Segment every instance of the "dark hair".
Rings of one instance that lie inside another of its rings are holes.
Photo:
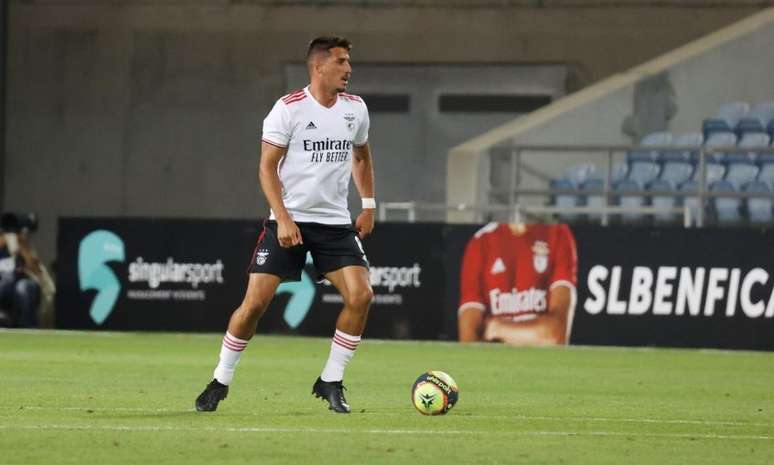
[[[306,57],[307,62],[315,55],[322,53],[329,54],[330,49],[339,47],[347,50],[347,51],[351,50],[352,43],[348,39],[341,37],[334,37],[324,36],[322,37],[318,37],[310,41]]]

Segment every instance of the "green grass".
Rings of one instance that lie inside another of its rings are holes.
[[[447,343],[363,341],[345,379],[352,415],[335,415],[309,393],[326,357],[330,342],[326,339],[258,336],[252,340],[242,359],[230,395],[213,414],[193,412],[193,400],[210,378],[219,348],[221,335],[1,331],[0,336],[0,462],[4,464],[222,464],[229,463],[348,464],[401,463],[562,464],[774,464],[774,354],[747,352],[571,348],[533,349]],[[445,417],[422,417],[409,404],[409,389],[415,377],[428,368],[447,370],[462,389],[458,405]]]

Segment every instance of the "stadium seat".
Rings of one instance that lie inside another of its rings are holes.
[[[693,174],[694,168],[692,164],[684,162],[675,162],[671,161],[665,163],[659,178],[660,180],[669,182],[673,186],[681,185],[684,182],[690,179],[692,174]]]
[[[697,151],[702,145],[704,140],[702,133],[698,132],[692,132],[690,133],[682,134],[673,138],[671,145],[675,147],[695,147],[697,150],[670,150],[662,152],[660,160],[662,163],[671,162],[687,162],[697,158]]]
[[[758,175],[757,180],[763,182],[768,185],[769,188],[774,192],[774,163],[768,163],[761,165],[761,169]]]
[[[640,142],[640,147],[657,146],[666,146],[672,144],[672,134],[668,132],[654,132],[643,137]],[[627,160],[630,164],[634,162],[655,162],[660,158],[661,150],[649,150],[637,149],[630,151],[627,155]]]
[[[718,222],[722,224],[730,224],[739,223],[741,220],[740,205],[741,207],[741,199],[734,197],[713,197],[712,202]],[[728,192],[730,193],[737,192],[737,188],[732,182],[725,180],[714,182],[710,189],[713,192]],[[741,166],[748,166],[746,165],[738,165]]]
[[[654,161],[635,161],[630,164],[628,173],[626,180],[634,181],[640,185],[647,185],[658,177],[661,169],[660,165]]]
[[[571,183],[574,188],[580,188],[586,180],[592,177],[596,171],[596,165],[589,163],[583,163],[571,166],[566,170],[563,178]]]
[[[737,143],[737,136],[732,132],[727,131],[723,132],[717,132],[712,134],[707,138],[704,146],[707,150],[711,149],[722,148],[735,147]],[[706,152],[706,158],[707,162],[723,162],[726,156],[725,152],[720,151],[718,152]]]
[[[731,183],[736,191],[741,191],[742,187],[755,180],[759,173],[760,169],[758,166],[749,164],[741,164],[735,163],[733,164],[729,164],[724,180]]]
[[[568,194],[556,194],[553,199],[553,205],[557,207],[567,208],[568,207],[577,207],[580,203],[580,198],[578,195]],[[558,180],[552,180],[549,186],[553,189],[575,189],[578,187],[567,179],[560,179]],[[577,220],[580,215],[576,213],[564,212],[558,214],[558,217],[565,221],[571,222]]]
[[[730,122],[736,123],[750,111],[750,107],[749,103],[742,101],[735,101],[726,103],[720,106],[716,115],[718,117]]]
[[[698,197],[682,197],[681,205],[686,207],[690,210],[690,214],[693,222],[698,217],[699,209],[701,208]],[[691,180],[685,183],[680,187],[680,191],[687,193],[692,193],[694,194],[698,192],[698,181]]]
[[[747,212],[750,222],[756,224],[771,224],[774,220],[774,215],[771,213],[774,206],[774,199],[769,197],[750,197],[746,199]],[[770,186],[766,183],[761,181],[753,181],[744,188],[744,192],[755,193],[760,192],[767,193],[771,192]]]
[[[770,141],[769,135],[767,133],[759,132],[748,132],[741,136],[738,144],[738,148],[750,149],[746,151],[728,152],[725,157],[725,161],[728,163],[755,163],[759,155],[759,150],[767,149]]]
[[[708,186],[724,177],[726,172],[726,167],[718,163],[708,163],[705,165],[706,175],[706,185]],[[697,182],[697,186],[701,175],[698,165],[691,180]]]
[[[586,196],[585,203],[587,207],[601,208],[606,203],[604,195],[600,194],[592,194]],[[585,181],[583,186],[583,190],[602,190],[604,187],[604,180],[596,178]],[[601,213],[589,213],[588,218],[592,220],[597,220],[602,217]]]
[[[741,137],[745,134],[751,132],[765,132],[768,124],[770,121],[774,120],[774,101],[766,101],[755,105],[746,115],[739,120],[735,129],[738,135]]]
[[[626,195],[625,192],[635,191],[639,191],[643,189],[642,184],[634,179],[627,179],[622,181],[615,186],[615,190],[618,196],[618,205],[627,208],[638,208],[645,205],[645,197],[641,195]],[[621,214],[622,220],[626,222],[635,222],[640,221],[646,216],[642,213],[636,212],[626,213]]]
[[[628,173],[628,164],[619,162],[613,164],[612,168],[611,179],[611,184],[614,185],[625,179]]]
[[[653,192],[662,192],[668,195],[651,197],[651,203],[653,207],[664,208],[664,209],[673,208],[678,204],[678,199],[673,194],[676,190],[676,184],[664,179],[659,179],[652,182],[648,189]],[[654,219],[658,222],[673,222],[679,218],[678,214],[664,212],[666,213],[658,213],[654,214]]]
[[[705,139],[709,139],[710,135],[719,132],[730,132],[734,131],[738,123],[749,111],[750,107],[747,102],[729,102],[721,106],[714,117],[705,119],[702,126],[703,132]]]

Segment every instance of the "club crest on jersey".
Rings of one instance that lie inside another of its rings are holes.
[[[549,252],[548,243],[544,241],[535,241],[532,247],[533,255],[533,265],[535,269],[538,273],[542,273],[546,271],[548,264],[548,258]]]
[[[270,252],[266,249],[260,249],[256,254],[256,264],[260,266],[265,264],[267,260],[269,253]]]
[[[354,130],[355,125],[355,121],[356,119],[354,114],[350,113],[345,113],[344,116],[344,120],[345,118],[347,128],[351,131]]]

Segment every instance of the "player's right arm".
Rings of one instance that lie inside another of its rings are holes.
[[[279,164],[287,152],[287,148],[274,145],[263,141],[261,145],[261,155],[259,165],[259,181],[264,194],[277,220],[277,229],[278,241],[282,247],[290,247],[303,243],[300,230],[290,216],[282,199],[282,187],[278,172]]]

